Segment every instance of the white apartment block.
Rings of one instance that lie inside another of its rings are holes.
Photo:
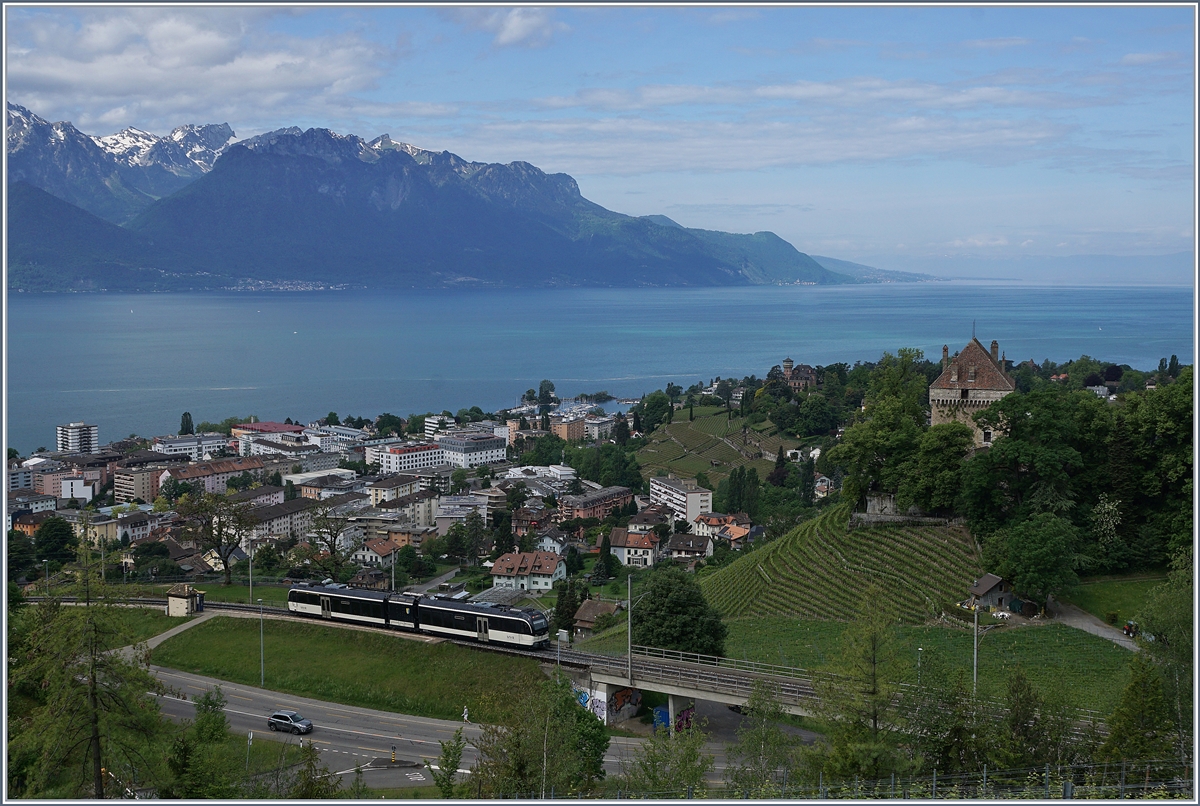
[[[396,474],[420,468],[437,466],[447,462],[444,449],[437,443],[419,442],[406,442],[397,444],[368,445],[365,450],[365,459],[368,465],[378,463],[380,474]]]
[[[74,453],[93,453],[99,450],[98,425],[90,425],[83,422],[73,422],[65,425],[56,426],[56,443],[58,451],[68,451]]]
[[[670,476],[666,477],[651,477],[650,482],[650,495],[652,503],[662,504],[668,507],[674,512],[677,519],[692,523],[701,513],[712,512],[712,492],[699,486],[691,479],[679,479]]]
[[[467,468],[489,463],[505,461],[507,454],[507,443],[505,439],[486,432],[472,431],[468,432],[458,432],[438,437],[437,444],[445,452],[443,461],[460,468]]]
[[[589,417],[585,419],[585,432],[587,439],[592,440],[607,439],[611,432],[616,421],[615,417],[609,416],[598,418]]]
[[[157,452],[170,455],[186,455],[193,461],[199,461],[207,454],[224,449],[228,446],[230,438],[220,433],[202,433],[202,434],[171,437],[156,437],[152,447]]]
[[[438,415],[428,415],[424,420],[424,435],[426,439],[432,439],[438,434],[445,433],[455,426],[455,421],[453,417]]]

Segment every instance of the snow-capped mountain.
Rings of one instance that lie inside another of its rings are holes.
[[[7,141],[9,180],[27,182],[114,223],[123,223],[158,198],[169,195],[211,170],[216,158],[235,138],[228,124],[187,125],[178,127],[164,137],[132,127],[108,136],[86,136],[68,122],[51,123],[21,106],[9,103],[7,109]]]
[[[189,124],[175,128],[168,137],[182,148],[188,157],[206,172],[211,170],[218,156],[235,140],[235,133],[227,123],[201,125]]]

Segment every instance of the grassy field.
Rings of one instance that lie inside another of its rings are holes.
[[[756,425],[743,434],[744,418],[727,419],[726,409],[714,407],[695,407],[695,420],[688,421],[686,409],[676,413],[674,422],[661,427],[651,434],[648,444],[638,451],[637,457],[644,474],[649,476],[668,471],[682,477],[692,477],[703,471],[715,485],[736,467],[742,465],[756,468],[761,479],[773,468],[773,462],[763,459],[751,459],[723,440],[727,439],[753,456],[762,451],[774,454],[783,442],[793,447],[793,441],[782,441],[769,421]]]
[[[205,592],[205,601],[212,602],[248,604],[256,604],[257,598],[262,598],[265,607],[285,607],[290,586],[254,585],[252,598],[248,585],[237,583],[227,586],[219,582],[217,583],[198,583],[196,588]]]
[[[1085,580],[1069,595],[1061,598],[1104,620],[1111,611],[1117,614],[1115,623],[1118,627],[1124,624],[1125,620],[1134,618],[1153,588],[1165,581],[1165,575],[1148,578],[1144,577],[1120,579],[1107,579],[1092,581]]]
[[[800,525],[787,535],[699,580],[709,602],[727,617],[735,618],[753,615],[783,615],[817,619],[851,619],[857,611],[862,596],[873,582],[881,583],[904,620],[917,623],[941,612],[946,604],[964,598],[969,587],[982,571],[975,543],[962,528],[919,526],[894,526],[848,529],[846,507],[836,507],[817,519]]]
[[[486,722],[492,715],[488,700],[505,697],[522,686],[545,679],[535,661],[476,651],[448,644],[426,644],[385,634],[341,629],[322,625],[273,621],[267,625],[265,637],[266,678],[269,689],[344,704],[412,715],[452,719],[460,718],[464,705]],[[154,650],[151,662],[159,665],[255,686],[259,678],[259,625],[253,620],[217,617],[169,639]]]
[[[1111,642],[1059,624],[1052,623],[1035,626],[1007,627],[986,633],[979,643],[979,692],[986,697],[1001,697],[1010,674],[1019,666],[1041,693],[1072,707],[1095,710],[1106,716],[1113,710],[1128,679],[1128,665],[1132,654]],[[828,670],[836,665],[848,623],[767,616],[727,620],[726,657],[814,670]],[[939,673],[962,676],[969,687],[972,668],[972,633],[951,627],[905,625],[899,631],[900,657],[907,659],[906,675],[915,680],[918,650],[921,646],[922,665],[943,670]],[[627,643],[624,625],[576,644],[577,649],[615,656],[625,656]]]

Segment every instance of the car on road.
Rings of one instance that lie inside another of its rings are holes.
[[[298,734],[310,733],[314,728],[311,721],[301,716],[298,712],[290,710],[281,710],[273,713],[268,719],[268,728],[273,731],[283,731]]]

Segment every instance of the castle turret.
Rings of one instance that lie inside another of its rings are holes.
[[[782,369],[784,373],[785,377],[790,377],[793,369],[794,363],[792,359],[789,357],[785,358],[782,364]]]
[[[943,345],[942,362],[943,371],[948,366],[949,362],[949,358],[948,345]]]
[[[999,359],[999,346],[997,340],[992,340],[990,347],[990,354],[992,361],[998,363]]]

